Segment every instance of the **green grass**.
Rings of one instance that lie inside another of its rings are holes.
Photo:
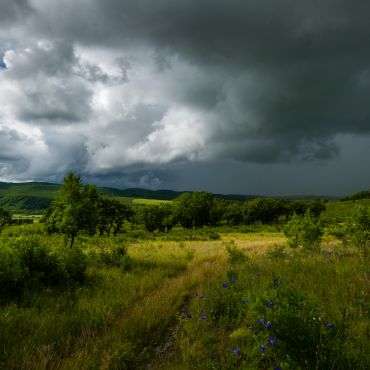
[[[138,205],[146,205],[150,206],[153,205],[157,205],[165,203],[171,203],[171,201],[169,200],[150,199],[148,199],[136,198],[134,199],[133,200],[133,204]]]
[[[148,365],[152,369],[273,369],[279,363],[283,369],[366,369],[369,362],[370,298],[370,271],[368,261],[354,248],[341,246],[335,239],[326,239],[319,254],[305,254],[300,250],[283,253],[268,253],[272,248],[285,242],[285,237],[273,226],[204,228],[196,230],[173,229],[169,234],[149,233],[135,225],[126,224],[122,233],[116,237],[79,236],[74,247],[82,250],[87,259],[86,279],[82,282],[62,286],[36,285],[27,287],[21,296],[0,303],[0,369],[145,369]],[[46,236],[42,224],[7,227],[0,236],[0,248],[9,248],[22,237],[33,235],[40,238],[53,252],[65,247],[62,236]],[[127,247],[128,258],[120,260],[113,252],[121,246]],[[270,332],[257,324],[260,318],[273,324]],[[277,341],[273,346],[267,343],[271,336]],[[181,309],[186,309],[192,316],[181,314]],[[274,301],[273,309],[266,306],[270,300]],[[263,343],[268,348],[263,352],[259,349]],[[325,327],[332,322],[333,328]],[[232,352],[237,346],[238,354]]]
[[[336,224],[347,221],[353,216],[356,211],[356,207],[363,206],[370,207],[370,199],[361,199],[363,200],[349,201],[330,201],[326,203],[326,210],[321,217],[324,223],[331,224]]]

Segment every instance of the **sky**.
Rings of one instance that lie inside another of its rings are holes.
[[[310,194],[315,195],[343,195],[370,188],[370,21],[370,1],[361,0],[163,0],[0,0],[0,181],[41,181],[60,182],[68,170],[80,173],[85,182],[121,188],[133,187],[182,190],[205,190],[221,193],[276,195]]]

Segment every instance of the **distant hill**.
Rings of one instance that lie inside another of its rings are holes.
[[[12,183],[0,182],[0,207],[4,207],[14,212],[20,212],[37,213],[46,209],[57,195],[61,184],[42,182]],[[184,192],[169,190],[153,190],[137,188],[120,189],[108,187],[97,187],[98,191],[106,195],[120,198],[126,202],[132,202],[133,199],[171,200],[175,199]],[[213,194],[216,198],[235,201],[236,200],[243,201],[263,196],[259,195],[222,194]],[[315,199],[319,198],[326,199],[333,199],[332,197],[304,196],[289,196],[285,197],[277,197],[275,198],[298,199]]]
[[[341,198],[341,201],[361,200],[362,199],[370,199],[370,190],[364,190],[348,196]]]

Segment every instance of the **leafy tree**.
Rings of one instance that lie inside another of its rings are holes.
[[[243,203],[239,202],[230,202],[226,207],[225,212],[223,217],[226,222],[231,225],[238,225],[242,224],[243,220],[243,213],[242,209]]]
[[[174,225],[176,223],[173,208],[170,204],[160,204],[162,205],[149,206],[140,208],[138,214],[139,221],[144,224],[146,229],[151,232],[158,230],[162,232],[168,232]]]
[[[12,218],[10,212],[2,208],[0,208],[0,233],[4,227],[11,224],[12,222]]]
[[[97,212],[97,227],[100,235],[106,233],[108,237],[113,229],[113,235],[117,234],[121,228],[125,220],[130,218],[132,214],[131,208],[114,199],[102,198],[102,197],[98,199]]]
[[[211,219],[210,214],[213,204],[213,197],[212,193],[207,192],[203,191],[198,191],[200,192],[186,193],[183,194],[175,200],[176,215],[180,224],[185,228],[202,227],[211,223]]]
[[[86,207],[86,202],[83,198],[82,183],[79,175],[75,175],[71,172],[69,172],[65,177],[58,196],[52,203],[50,208],[47,212],[45,219],[45,225],[49,233],[58,231],[64,234],[69,240],[69,247],[72,248],[75,238],[81,230],[89,229],[91,225],[88,225],[87,221],[90,217],[89,213],[90,209]]]

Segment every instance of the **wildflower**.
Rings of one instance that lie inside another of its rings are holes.
[[[329,323],[325,326],[330,329],[333,328],[333,324],[331,323]]]
[[[259,324],[264,324],[265,320],[264,322],[264,319],[259,319],[258,323],[259,321]]]
[[[260,348],[261,351],[265,351],[266,347],[263,345],[261,345]]]
[[[182,314],[187,317],[190,318],[192,318],[192,316],[186,309],[182,309],[181,311],[181,315]]]
[[[271,322],[268,321],[266,325],[266,329],[269,330],[273,327],[272,326]]]
[[[204,314],[201,315],[201,320],[205,321],[206,319],[206,315]]]
[[[275,345],[276,341],[274,338],[270,338],[269,340],[269,344],[271,345]]]
[[[243,306],[244,305],[248,305],[249,303],[249,301],[247,299],[243,298],[242,301]]]
[[[228,283],[227,282],[223,282],[223,287],[226,288],[228,287]]]
[[[236,346],[233,350],[233,351],[235,355],[239,354],[239,350]]]
[[[278,365],[273,369],[276,370],[282,370],[282,368]]]
[[[267,305],[268,308],[273,308],[273,307],[275,303],[273,300],[270,300]]]
[[[237,281],[237,277],[235,276],[231,279],[231,283],[235,283]]]

